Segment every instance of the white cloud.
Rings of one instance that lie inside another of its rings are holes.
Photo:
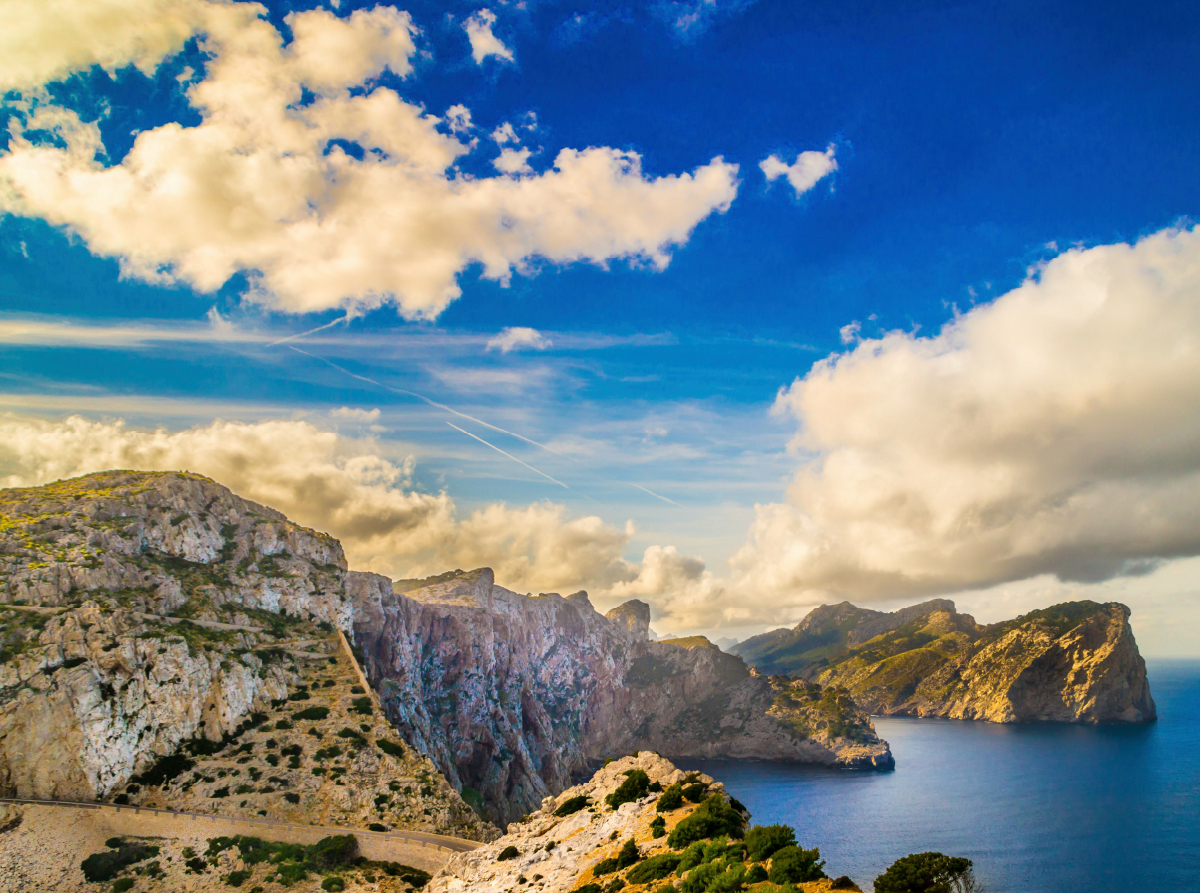
[[[343,406],[332,410],[330,414],[332,418],[364,423],[371,423],[376,421],[380,418],[381,412],[377,407],[370,410]]]
[[[474,61],[481,66],[487,57],[494,57],[509,62],[514,60],[513,52],[493,34],[492,27],[496,21],[496,15],[485,7],[465,21],[463,26],[468,36]]]
[[[446,112],[444,117],[452,133],[468,133],[473,127],[471,114],[468,108],[461,104],[456,104],[449,107]]]
[[[512,176],[532,173],[532,167],[527,163],[532,151],[525,149],[505,148],[497,159],[493,161],[494,167],[502,173]]]
[[[99,128],[39,97],[27,97],[25,111],[14,119],[9,149],[0,156],[0,210],[45,220],[76,233],[95,254],[120,258],[123,274],[156,283],[181,282],[212,293],[240,271],[253,283],[247,297],[277,311],[304,312],[343,308],[354,313],[393,302],[407,318],[434,317],[459,294],[457,275],[470,264],[480,263],[484,277],[507,282],[513,271],[529,273],[536,257],[559,263],[640,257],[661,269],[702,218],[727,208],[737,193],[737,167],[718,158],[688,174],[646,178],[638,154],[604,147],[559,151],[552,168],[537,176],[472,178],[457,175],[452,166],[470,147],[438,131],[439,119],[370,80],[387,69],[404,76],[410,69],[414,29],[407,14],[384,6],[340,18],[320,9],[288,16],[295,39],[288,45],[251,4],[192,3],[210,60],[203,79],[187,91],[202,121],[194,127],[171,123],[139,134],[122,163],[106,166]],[[156,33],[153,17],[175,7],[150,0],[127,0],[129,19]],[[11,0],[27,18],[58,7],[35,0]],[[76,53],[42,65],[43,72],[87,63]],[[330,144],[334,139],[355,142],[365,151],[360,160]],[[32,139],[37,130],[54,132],[61,144]],[[176,44],[159,41],[166,49],[126,60],[156,59]],[[303,103],[305,87],[318,94],[314,102]]]
[[[371,440],[352,440],[302,421],[274,421],[252,424],[219,422],[174,432],[131,428],[122,423],[94,422],[75,416],[57,422],[0,415],[0,487],[26,486],[111,468],[150,470],[190,470],[213,478],[245,497],[278,509],[299,523],[332,533],[342,541],[352,568],[379,572],[395,577],[428,575],[456,567],[492,566],[501,584],[524,591],[569,591],[586,586],[601,591],[614,584],[637,577],[638,569],[620,556],[634,532],[631,521],[619,529],[594,516],[571,518],[563,506],[543,502],[518,508],[495,502],[460,518],[452,499],[444,493],[433,495],[412,490],[413,459],[398,462],[379,455],[379,445]]]
[[[528,327],[506,327],[499,334],[488,341],[487,350],[499,350],[506,354],[514,350],[526,349],[543,350],[552,346],[553,342],[535,329]]]
[[[491,137],[498,145],[503,145],[509,142],[519,143],[519,139],[511,122],[505,122],[492,132]]]
[[[797,473],[785,503],[759,506],[747,543],[733,560],[732,586],[777,605],[845,598],[861,602],[981,588],[1047,574],[1069,581],[1096,581],[1152,569],[1158,561],[1200,552],[1200,231],[1166,230],[1137,242],[1069,251],[1042,265],[1020,287],[955,319],[933,337],[893,331],[820,362],[778,395],[777,410],[795,416],[801,427],[794,446],[812,458]]]
[[[825,152],[807,151],[800,153],[794,162],[790,165],[774,154],[760,162],[760,167],[769,183],[781,176],[785,176],[798,197],[810,190],[819,181],[838,167],[835,157],[835,147],[831,144]]]
[[[854,321],[841,327],[839,331],[840,338],[843,344],[851,344],[860,338],[861,325],[859,321]]]

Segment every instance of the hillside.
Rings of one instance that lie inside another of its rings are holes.
[[[1128,622],[1129,608],[1116,603],[1068,602],[992,625],[978,625],[970,615],[956,613],[952,602],[937,600],[889,614],[861,609],[847,603],[817,608],[793,630],[779,630],[743,642],[734,649],[762,672],[782,672],[845,690],[871,714],[934,716],[1002,722],[1052,721],[1067,722],[1148,722],[1157,717],[1144,665]]]
[[[195,474],[107,472],[40,487],[0,491],[0,794],[57,799],[112,799],[184,805],[195,811],[280,816],[316,811],[331,822],[380,824],[485,839],[494,832],[478,815],[505,822],[576,782],[607,757],[649,746],[675,756],[761,757],[890,769],[891,753],[849,697],[816,698],[787,680],[766,680],[703,639],[648,643],[648,609],[630,602],[607,618],[594,611],[585,594],[525,597],[496,586],[487,568],[398,583],[347,570],[340,544]],[[333,644],[343,629],[358,651],[375,692],[354,693],[350,668]],[[329,707],[329,717],[309,721],[293,717],[308,704]],[[355,698],[371,700],[370,715],[356,713]],[[189,767],[167,779],[163,764]]]

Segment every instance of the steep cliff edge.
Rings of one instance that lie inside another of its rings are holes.
[[[795,630],[777,631],[745,641],[734,650],[761,669],[785,672],[847,690],[869,712],[882,715],[904,714],[1008,722],[1048,721],[1093,723],[1153,721],[1157,716],[1144,665],[1128,622],[1129,608],[1116,603],[1071,602],[1036,611],[1002,623],[979,626],[970,615],[956,613],[952,602],[936,600],[888,615],[844,604],[817,608]]]
[[[0,794],[55,799],[119,798],[201,811],[292,818],[301,812],[337,823],[371,821],[484,839],[498,832],[479,819],[423,755],[400,743],[369,705],[359,705],[349,662],[340,654],[335,627],[349,628],[351,611],[342,548],[333,538],[293,524],[278,512],[245,500],[198,475],[109,472],[40,487],[0,491]],[[328,715],[310,717],[302,711],[316,704]]]
[[[761,677],[702,638],[649,642],[640,609],[618,610],[615,622],[595,612],[585,594],[524,596],[495,585],[490,569],[436,577],[424,587],[408,580],[399,593],[385,577],[350,573],[347,586],[355,605],[354,631],[370,677],[392,721],[410,743],[429,755],[455,784],[479,791],[499,822],[504,824],[575,782],[606,757],[648,748],[669,756],[785,759],[864,768],[891,768],[894,764],[886,743],[878,739],[866,715],[846,696],[819,696],[802,681]]]

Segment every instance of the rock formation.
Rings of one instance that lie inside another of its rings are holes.
[[[816,608],[795,630],[779,630],[748,640],[733,649],[764,672],[784,672],[849,691],[857,702],[874,714],[933,716],[1001,722],[1148,722],[1157,717],[1144,665],[1128,622],[1129,608],[1116,603],[1072,602],[1033,612],[1011,621],[984,626],[955,611],[953,603],[942,598],[889,615],[844,604]]]
[[[454,784],[479,790],[501,824],[537,806],[544,797],[570,786],[606,757],[648,748],[670,757],[719,757],[796,760],[862,768],[893,768],[888,745],[877,738],[867,716],[848,698],[813,698],[786,679],[770,680],[749,671],[741,659],[725,654],[701,637],[649,642],[646,636],[648,620],[642,607],[616,608],[617,623],[594,611],[585,594],[524,596],[495,585],[490,569],[437,577],[425,587],[407,583],[399,594],[385,577],[351,573],[348,585],[355,604],[355,633],[371,679],[392,721],[409,742],[429,755]]]
[[[648,642],[648,608],[640,602],[625,604],[608,620],[593,609],[585,593],[524,597],[495,586],[490,570],[448,573],[426,581],[391,581],[369,574],[349,573],[339,544],[196,474],[108,472],[40,487],[0,491],[0,791],[23,796],[88,799],[115,795],[130,778],[197,738],[216,743],[239,735],[305,684],[303,648],[341,628],[353,635],[389,717],[408,744],[430,757],[457,790],[501,820],[511,819],[576,781],[601,759],[647,746],[675,755],[785,758],[851,766],[891,767],[887,745],[876,737],[866,715],[848,699],[813,699],[786,680],[767,681],[701,638]],[[208,792],[204,773],[193,784]]]

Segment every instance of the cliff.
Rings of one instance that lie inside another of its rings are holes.
[[[1144,664],[1128,622],[1129,608],[1115,603],[1069,602],[1001,623],[979,626],[970,615],[956,613],[952,602],[936,600],[889,615],[844,604],[817,608],[795,630],[777,631],[745,641],[734,650],[765,671],[782,671],[848,691],[859,704],[874,714],[932,716],[1000,722],[1148,722],[1157,718]]]
[[[395,736],[386,726],[344,715],[354,700],[348,662],[330,676],[339,659],[334,627],[349,627],[351,611],[342,549],[334,539],[291,523],[278,512],[239,498],[225,488],[197,475],[109,472],[35,488],[0,491],[0,795],[85,800],[111,797],[215,812],[288,818],[301,809],[336,822],[386,820],[391,826],[420,828],[485,839],[497,832],[479,820],[424,756],[394,740],[395,754],[382,753],[376,743]],[[327,700],[331,715],[291,733],[293,712]],[[340,753],[317,760],[318,741]],[[358,737],[338,737],[347,728]]]
[[[40,487],[0,491],[0,792],[22,796],[89,799],[122,796],[137,802],[179,802],[228,814],[251,811],[284,816],[306,803],[348,821],[369,818],[483,838],[492,833],[467,810],[457,790],[477,809],[507,821],[571,784],[606,757],[649,746],[674,755],[780,758],[889,769],[892,755],[849,698],[815,699],[788,680],[763,678],[703,639],[648,642],[648,607],[631,602],[605,617],[595,611],[585,595],[524,597],[496,586],[488,569],[396,584],[374,575],[349,573],[339,543],[195,474],[108,472]],[[347,676],[319,676],[339,627],[354,637],[379,698],[373,717],[384,711],[397,730],[395,766],[378,753],[389,726],[337,713],[354,702]],[[295,701],[318,699],[332,710],[328,721],[310,721],[296,742],[286,732]],[[187,773],[164,779],[154,772],[165,757],[191,762]],[[287,773],[268,761],[272,745],[288,760]],[[387,791],[367,785],[367,776],[383,778]],[[373,795],[352,796],[347,780]],[[417,805],[401,803],[393,782]],[[335,745],[341,756],[316,758]]]
[[[536,811],[511,825],[507,835],[479,849],[452,857],[430,884],[428,893],[497,893],[526,889],[540,893],[597,893],[621,890],[636,893],[664,890],[795,890],[799,893],[860,889],[847,877],[829,880],[816,850],[804,851],[789,843],[793,829],[782,826],[746,831],[749,813],[709,776],[684,772],[656,754],[644,751],[606,765],[586,781],[544,801]],[[810,852],[815,865],[804,862]]]
[[[489,569],[436,577],[423,586],[407,580],[399,593],[385,577],[352,573],[347,584],[355,605],[354,632],[372,681],[391,720],[409,742],[432,758],[455,785],[479,791],[501,824],[537,806],[545,797],[569,787],[607,756],[651,748],[668,757],[719,757],[796,760],[859,768],[891,768],[894,764],[886,743],[877,738],[866,714],[847,697],[814,698],[800,682],[762,677],[702,638],[647,642],[648,617],[636,605],[604,617],[593,609],[585,594],[523,596],[496,585]]]

